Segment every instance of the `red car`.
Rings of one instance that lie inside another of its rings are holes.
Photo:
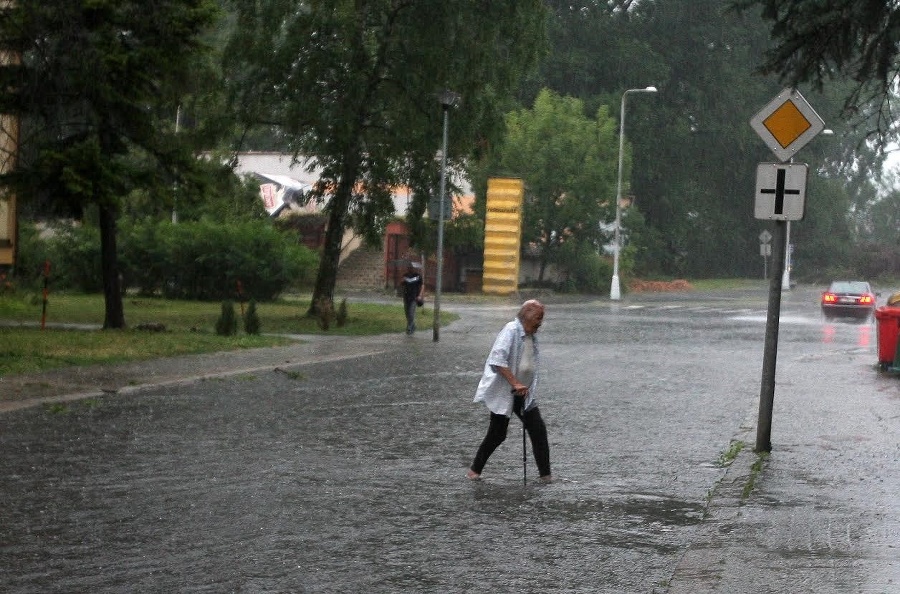
[[[867,321],[871,319],[876,307],[876,295],[867,281],[834,281],[822,295],[821,300],[821,309],[827,320],[836,317],[852,317]]]

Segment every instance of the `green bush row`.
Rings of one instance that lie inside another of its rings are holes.
[[[574,244],[570,243],[562,246],[559,252],[558,257],[560,266],[569,271],[569,278],[559,290],[570,293],[602,294],[608,291],[612,272],[612,265],[609,259],[598,254],[595,248],[587,243]],[[621,261],[622,271],[630,269],[630,261],[624,256]]]
[[[295,235],[278,231],[264,221],[225,224],[201,221],[175,224],[164,222],[123,222],[119,229],[117,249],[123,289],[135,289],[146,295],[158,294],[170,298],[213,300],[242,298],[263,301],[272,300],[289,288],[307,286],[313,279],[318,263],[318,254],[298,243]],[[15,274],[18,282],[34,286],[40,285],[45,261],[51,261],[51,282],[56,289],[96,292],[102,291],[99,232],[93,226],[62,226],[40,235],[33,226],[21,225],[18,260]]]

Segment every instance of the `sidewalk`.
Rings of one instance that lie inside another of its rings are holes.
[[[900,561],[897,554],[900,531],[900,497],[898,493],[900,453],[900,401],[897,376],[879,374],[871,364],[871,352],[849,355],[855,377],[845,365],[833,365],[810,384],[783,377],[776,393],[771,454],[755,454],[756,417],[734,437],[746,444],[712,492],[700,535],[679,560],[666,593],[672,594],[721,593],[799,593],[900,592]],[[875,389],[861,398],[859,386],[874,385]]]
[[[39,373],[0,377],[0,414],[43,404],[71,401],[109,394],[132,394],[149,387],[197,382],[219,377],[237,376],[269,371],[294,364],[333,361],[379,353],[384,349],[384,337],[355,337],[351,340],[337,336],[310,336],[296,336],[300,342],[282,347],[263,348],[184,356],[118,364],[70,367]]]
[[[0,377],[0,414],[42,404],[71,401],[109,394],[123,394],[134,393],[148,387],[208,380],[212,378],[240,375],[272,370],[290,364],[333,361],[381,352],[385,342],[385,336],[354,337],[322,335],[293,336],[300,342],[287,346],[193,355],[111,365],[79,366],[29,374]],[[518,302],[518,298],[504,298],[449,294],[444,297],[449,304],[463,305],[489,303],[498,307],[511,306]],[[372,292],[359,292],[354,294],[355,298],[378,303],[396,303],[396,298]],[[584,301],[585,297],[547,294],[552,300],[562,302]],[[86,328],[82,325],[54,324],[54,326],[70,328]],[[537,297],[546,297],[541,291],[535,291]]]

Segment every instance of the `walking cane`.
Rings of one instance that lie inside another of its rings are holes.
[[[516,390],[514,389],[511,391],[514,399],[513,411],[519,418],[522,422],[522,435],[523,457],[523,486],[527,486],[527,464],[526,441],[526,433],[524,417],[524,404],[525,398],[516,394]]]
[[[524,418],[524,412],[521,419],[522,421],[522,433],[523,455],[523,487],[527,485],[527,468],[526,445],[526,432]]]

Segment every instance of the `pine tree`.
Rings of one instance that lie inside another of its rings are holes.
[[[219,318],[216,323],[215,330],[217,335],[224,336],[231,336],[237,333],[237,318],[235,311],[234,303],[230,300],[222,301],[221,308],[221,313]]]

